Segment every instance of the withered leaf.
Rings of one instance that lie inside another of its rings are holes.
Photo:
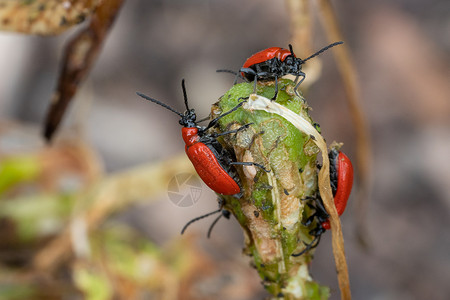
[[[102,0],[68,0],[64,1],[58,0],[0,0],[0,30],[18,32],[27,34],[50,35],[56,35],[61,33],[73,26],[82,22],[94,12],[97,6],[101,4]]]

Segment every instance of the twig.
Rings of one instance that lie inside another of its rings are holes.
[[[75,36],[66,46],[64,53],[63,63],[56,90],[52,98],[47,114],[43,133],[45,138],[50,141],[54,133],[57,129],[69,104],[76,93],[81,82],[86,78],[95,62],[98,55],[110,29],[115,19],[120,10],[123,0],[112,0],[106,1],[95,10],[91,17],[89,25]]]
[[[359,186],[359,194],[357,198],[357,204],[358,208],[357,213],[357,229],[360,240],[364,240],[365,234],[364,226],[365,228],[366,204],[368,199],[370,188],[371,151],[370,140],[368,129],[360,103],[360,96],[359,85],[354,64],[353,64],[348,46],[345,44],[341,47],[337,47],[333,52],[336,58],[337,64],[343,80],[346,93],[356,132],[357,150],[357,163]],[[328,36],[329,41],[343,40],[343,35],[340,30],[337,18],[331,5],[329,0],[320,0],[319,5],[321,12],[323,25]],[[350,291],[348,283],[348,279],[339,276],[339,282],[343,299],[350,299]]]

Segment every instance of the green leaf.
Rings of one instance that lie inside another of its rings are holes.
[[[8,189],[12,187],[17,184],[35,179],[40,172],[41,166],[36,157],[26,156],[15,156],[17,157],[7,158],[0,162],[0,195],[4,193]]]
[[[104,274],[98,274],[93,270],[89,270],[82,268],[76,268],[74,272],[74,278],[75,284],[84,294],[86,300],[107,300],[111,298],[113,294],[111,285],[109,281]]]

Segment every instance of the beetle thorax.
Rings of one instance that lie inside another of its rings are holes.
[[[194,144],[199,141],[200,138],[198,134],[198,128],[194,127],[183,127],[182,130],[182,136],[186,146],[190,146]]]

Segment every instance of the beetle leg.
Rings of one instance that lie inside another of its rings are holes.
[[[321,235],[319,235],[315,237],[312,242],[308,244],[306,243],[304,243],[306,247],[305,249],[300,252],[296,254],[291,254],[291,256],[298,257],[296,256],[300,256],[306,252],[314,248],[318,245],[320,241]]]
[[[317,197],[315,200],[316,206],[316,210],[317,210],[327,218],[329,217],[329,216],[320,198]]]
[[[243,80],[247,80],[239,73],[241,72],[232,71],[234,70],[222,69],[218,69],[220,70],[216,70],[216,72],[221,73],[221,72],[226,73],[230,73],[236,76],[233,86],[234,85],[237,83],[237,79],[240,78]]]
[[[316,214],[312,214],[311,216],[307,218],[307,220],[303,223],[301,224],[307,227],[311,224],[316,216]]]
[[[244,77],[238,72],[236,72],[235,78],[233,82],[233,86],[237,84],[238,78],[244,79]]]
[[[320,223],[316,228],[310,231],[309,234],[315,236],[321,236],[325,231],[325,230]]]
[[[316,209],[316,207],[310,203],[307,203],[307,206],[312,209]],[[303,198],[302,200],[304,200]]]
[[[255,78],[257,75],[256,71],[250,68],[241,68],[239,71],[239,73],[244,73],[253,75]]]
[[[256,89],[257,85],[258,77],[264,76],[265,74],[266,73],[261,73],[259,68],[257,66],[257,71],[254,70],[250,68],[241,68],[241,70],[240,71],[245,73],[253,75],[255,77],[253,78],[254,84],[253,93],[256,94]]]
[[[301,77],[300,81],[295,85],[294,91],[296,95],[296,96],[300,97],[299,93],[298,92],[299,87],[300,85],[304,80],[306,76],[306,74],[304,72],[300,71],[297,75],[296,82],[298,77]]]
[[[246,101],[241,101],[243,102],[239,102],[235,107],[224,113],[212,120],[210,122],[202,131],[205,131],[210,128],[215,126],[221,118],[235,111],[242,106],[245,102]],[[237,100],[245,99],[249,99],[248,98],[242,97]]]
[[[247,129],[250,125],[254,124],[255,123],[248,123],[244,125],[237,129],[233,130],[226,131],[221,133],[212,133],[211,136],[215,138],[221,136],[229,134],[236,133],[243,130]]]
[[[275,93],[272,99],[270,100],[274,101],[276,100],[278,92],[278,78],[279,77],[275,76]]]

